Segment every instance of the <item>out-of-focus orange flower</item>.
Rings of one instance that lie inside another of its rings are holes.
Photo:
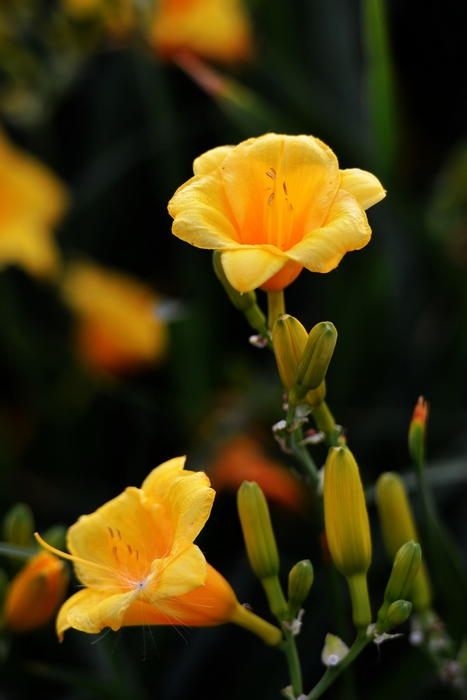
[[[47,552],[41,552],[33,557],[12,581],[7,591],[4,610],[4,619],[6,627],[14,632],[28,632],[43,626],[52,620],[65,595],[69,578],[67,566],[55,556]]]
[[[135,371],[159,360],[165,352],[167,341],[167,326],[157,315],[159,299],[153,291],[142,283],[124,274],[111,271],[89,262],[73,263],[65,273],[62,288],[63,298],[76,315],[76,341],[78,351],[85,365],[98,372],[117,374]]]
[[[67,194],[64,186],[47,167],[30,155],[16,148],[0,128],[0,269],[11,264],[19,265],[31,274],[41,277],[53,277],[59,270],[59,253],[53,238],[53,229],[63,214],[67,204]]]
[[[244,481],[255,481],[262,489],[267,499],[294,510],[305,510],[308,504],[307,493],[301,484],[285,466],[269,458],[264,452],[256,440],[246,434],[242,434],[237,436],[223,447],[218,454],[209,471],[213,487],[217,492],[228,491],[236,492]]]
[[[241,0],[160,0],[149,33],[149,41],[160,54],[168,58],[181,51],[188,51],[202,57],[216,61],[229,62],[247,58],[251,52],[251,28]]]

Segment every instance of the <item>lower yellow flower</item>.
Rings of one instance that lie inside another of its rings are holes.
[[[14,632],[27,632],[43,626],[51,621],[64,597],[68,583],[68,571],[66,565],[55,556],[46,552],[41,552],[30,559],[25,566],[12,581],[7,591],[4,609],[4,621],[7,628]]]
[[[21,151],[10,143],[4,133],[0,129],[0,269],[11,264],[22,266],[29,273],[39,277],[53,277],[59,270],[59,254],[53,238],[53,228],[63,214],[67,204],[67,195],[64,187],[48,168],[30,155]]]
[[[70,554],[59,552],[36,536],[43,546],[74,563],[76,575],[85,587],[74,595],[62,606],[57,619],[57,632],[60,638],[71,627],[87,633],[97,633],[106,627],[116,630],[129,625],[162,624],[209,626],[229,622],[240,624],[261,636],[267,643],[276,644],[281,638],[280,631],[241,606],[227,581],[207,563],[201,551],[193,542],[209,516],[214,496],[205,473],[184,470],[185,457],[170,460],[154,469],[144,481],[141,488],[129,487],[121,494],[101,507],[94,514],[82,516],[68,531],[67,544]]]
[[[62,294],[65,301],[76,314],[76,343],[78,352],[85,365],[99,372],[119,374],[133,371],[157,361],[165,352],[167,341],[167,325],[157,316],[158,297],[151,289],[139,281],[121,273],[109,270],[88,262],[74,263],[67,270],[62,283]]]

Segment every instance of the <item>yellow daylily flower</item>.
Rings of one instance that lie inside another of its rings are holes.
[[[12,264],[21,266],[29,273],[39,277],[53,277],[59,270],[59,253],[55,243],[53,229],[65,211],[68,199],[65,188],[49,169],[32,156],[16,148],[7,138],[0,128],[0,269]]]
[[[30,559],[11,582],[7,591],[4,608],[4,621],[7,628],[12,631],[18,633],[31,631],[43,626],[51,621],[65,595],[69,577],[66,565],[55,556],[47,552],[41,552]]]
[[[249,21],[241,0],[160,0],[157,5],[157,9],[149,31],[148,40],[160,54],[169,58],[175,53],[187,50],[199,56],[217,61],[230,62],[245,58],[251,53],[251,31]]]
[[[76,342],[78,351],[84,363],[93,370],[115,374],[128,372],[157,361],[165,352],[168,336],[166,323],[156,314],[159,298],[149,287],[127,275],[104,268],[89,262],[78,262],[69,266],[65,273],[62,284],[62,294],[65,301],[76,314]]]
[[[60,639],[70,627],[89,633],[97,633],[107,626],[114,630],[130,625],[165,624],[200,626],[210,626],[228,622],[234,622],[255,632],[269,644],[277,644],[281,637],[280,631],[241,606],[227,581],[207,563],[201,550],[193,543],[209,516],[215,494],[205,473],[184,470],[185,457],[179,457],[164,463],[150,473],[140,488],[129,487],[121,494],[101,507],[93,514],[81,516],[68,530],[67,543],[70,554],[60,552],[46,543],[36,534],[38,541],[50,551],[72,561],[78,578],[86,587],[76,593],[62,606],[57,619],[57,632]]]
[[[318,139],[311,136],[288,136],[269,133],[258,138],[251,138],[235,146],[223,146],[207,152],[194,161],[194,176],[179,188],[169,204],[169,213],[174,219],[172,232],[178,237],[197,247],[221,251],[221,260],[226,276],[233,287],[243,293],[259,287],[269,292],[280,291],[294,280],[304,267],[313,272],[328,272],[336,267],[346,252],[361,249],[370,241],[371,231],[364,211],[385,197],[385,192],[377,177],[360,169],[340,170],[336,156],[331,149]]]

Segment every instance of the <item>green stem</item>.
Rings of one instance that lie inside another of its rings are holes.
[[[290,678],[294,696],[297,698],[303,693],[303,688],[301,667],[294,636],[289,630],[284,630],[285,640],[282,644],[281,647],[285,655],[289,671]]]
[[[272,330],[275,322],[279,316],[285,313],[285,307],[284,294],[282,290],[278,292],[267,292],[268,306],[268,324],[270,329]]]
[[[295,418],[295,407],[290,406],[287,413],[286,424],[287,429],[286,440],[287,447],[291,450],[301,466],[304,473],[311,481],[315,489],[319,486],[320,480],[318,469],[310,454],[305,446],[299,444],[303,439],[303,431],[300,426],[294,430],[288,431],[293,426]]]
[[[337,666],[332,667],[328,667],[322,678],[307,696],[308,700],[317,700],[335,681],[341,674],[359,655],[363,650],[374,638],[372,634],[367,634],[365,630],[360,630],[354,643],[347,654],[342,659]]]
[[[26,559],[25,560],[29,559],[38,553],[38,550],[32,548],[19,545],[16,545],[5,542],[0,542],[0,554],[3,555],[12,556],[16,558]]]

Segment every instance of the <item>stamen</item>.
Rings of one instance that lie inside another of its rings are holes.
[[[286,183],[284,180],[283,185],[283,189],[286,196],[288,195],[287,186],[286,187]]]
[[[118,534],[118,535],[120,542],[122,538],[121,535],[120,531],[117,527],[116,530]]]
[[[135,551],[136,560],[139,560],[139,553],[137,549]]]
[[[112,554],[118,564],[118,562],[117,548],[115,545],[112,549]]]
[[[275,195],[274,196],[274,191],[269,197],[268,201],[268,205],[271,205]]]
[[[109,567],[105,565],[80,558],[61,551],[45,542],[37,532],[34,535],[36,539],[43,548],[60,557],[87,568],[95,569],[107,572],[113,575],[114,571]]]
[[[276,177],[276,173],[275,169],[271,167],[270,170],[271,171],[266,171],[266,175],[272,179],[274,180]]]
[[[127,548],[130,555],[132,554],[132,547],[128,544],[127,543]]]
[[[110,533],[111,538],[114,538],[114,534],[112,528],[109,526],[108,525],[108,529]]]

